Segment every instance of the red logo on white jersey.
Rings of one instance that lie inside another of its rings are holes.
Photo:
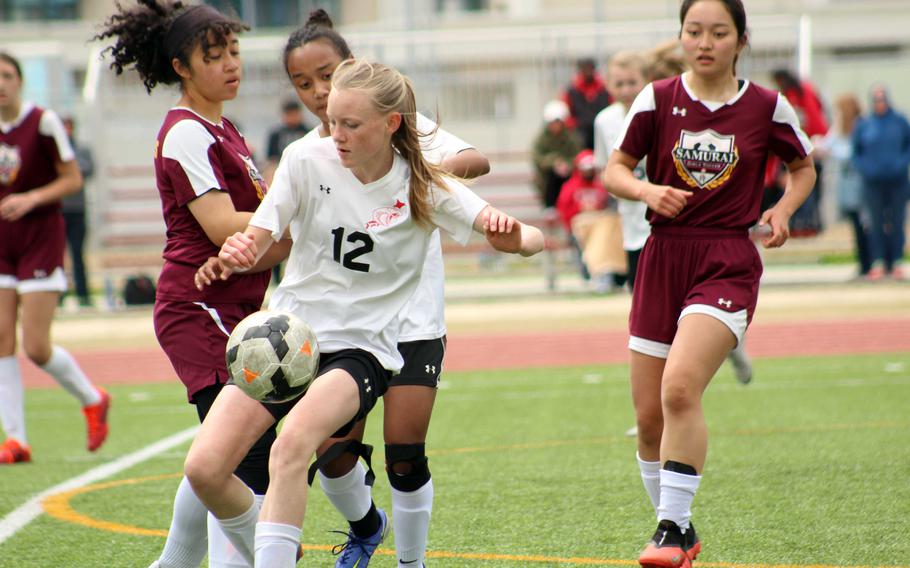
[[[378,227],[387,227],[395,224],[397,219],[403,218],[406,203],[397,199],[394,206],[380,208],[373,211],[372,219],[365,224],[366,229]]]
[[[10,146],[0,142],[0,184],[5,185],[11,185],[16,178],[21,167],[21,157],[17,146]]]

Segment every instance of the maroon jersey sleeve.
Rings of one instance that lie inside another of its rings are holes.
[[[656,118],[657,120],[656,103],[653,84],[648,84],[636,98],[626,117],[623,129],[618,137],[614,147],[640,160],[651,152],[657,129]]]
[[[770,151],[781,158],[784,162],[788,163],[797,158],[804,158],[812,151],[812,146],[807,136],[800,127],[798,116],[786,98],[779,93],[773,115],[768,144]]]
[[[186,119],[175,123],[169,130],[162,141],[161,155],[164,174],[169,178],[177,204],[183,206],[211,190],[227,188],[222,171],[222,166],[214,137],[198,120]]]

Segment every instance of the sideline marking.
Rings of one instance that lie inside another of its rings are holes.
[[[106,464],[99,466],[50,488],[36,495],[19,507],[0,519],[0,545],[19,530],[27,525],[44,511],[41,504],[44,499],[55,494],[76,489],[109,477],[162,453],[193,438],[200,427],[197,425],[177,433]]]
[[[46,498],[43,503],[44,508],[49,515],[63,521],[86,526],[100,530],[143,536],[167,537],[167,530],[149,529],[99,520],[77,512],[69,504],[70,499],[77,495],[119,486],[180,477],[182,473],[174,473],[136,478],[132,478],[78,487]],[[488,561],[497,560],[511,562],[554,563],[558,564],[612,566],[638,566],[638,561],[618,559],[602,559],[578,557],[557,557],[553,556],[486,553],[462,553],[446,551],[427,551],[426,556],[430,558],[438,558]],[[897,566],[886,567],[783,564],[740,564],[725,562],[699,562],[699,566],[710,568],[910,568]],[[329,545],[301,544],[301,549],[308,551],[332,551],[335,547]],[[374,554],[386,556],[395,556],[394,550],[379,547]]]

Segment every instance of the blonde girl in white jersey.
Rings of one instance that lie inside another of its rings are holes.
[[[425,453],[425,443],[443,364],[446,334],[444,311],[444,270],[439,232],[434,230],[418,288],[402,313],[398,348],[405,360],[403,370],[393,377],[384,400],[384,432],[386,469],[391,486],[395,546],[399,565],[420,568],[424,560],[434,495],[434,489]],[[389,522],[385,512],[373,503],[368,471],[358,459],[356,450],[363,448],[356,444],[346,446],[349,450],[321,464],[319,475],[321,487],[335,507],[348,521],[347,542],[338,548],[337,568],[366,567],[371,555],[384,536]],[[322,10],[315,10],[305,25],[291,35],[284,52],[285,68],[299,98],[322,122],[304,138],[314,140],[330,135],[325,102],[331,89],[331,77],[336,67],[352,55],[343,37],[334,29],[330,17]],[[448,172],[470,179],[489,172],[489,162],[480,152],[418,113],[417,128],[424,157]],[[336,443],[363,439],[365,422],[359,422],[345,440],[332,439],[318,452],[321,457]]]
[[[229,384],[221,391],[190,450],[184,470],[196,493],[217,518],[238,549],[255,559],[255,566],[287,568],[295,564],[307,499],[307,486],[302,483],[311,457],[329,437],[342,435],[365,416],[403,362],[397,350],[398,315],[416,288],[433,227],[443,228],[460,242],[466,242],[472,230],[482,232],[495,249],[529,256],[543,249],[543,233],[491,208],[422,157],[415,122],[415,104],[410,82],[393,69],[359,60],[346,60],[336,70],[327,108],[333,140],[293,144],[284,154],[270,190],[246,231],[228,238],[219,256],[225,268],[221,276],[249,268],[288,230],[294,243],[284,278],[269,307],[294,310],[316,329],[322,352],[319,374],[305,395],[284,405],[262,405]],[[249,490],[230,472],[259,434],[286,414],[287,418],[271,453],[271,483],[260,514]]]

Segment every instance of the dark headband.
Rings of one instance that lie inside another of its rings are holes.
[[[200,4],[188,8],[173,21],[165,36],[164,45],[169,61],[179,56],[181,49],[187,41],[195,37],[203,30],[216,23],[231,23],[228,19],[216,9],[208,5]]]

